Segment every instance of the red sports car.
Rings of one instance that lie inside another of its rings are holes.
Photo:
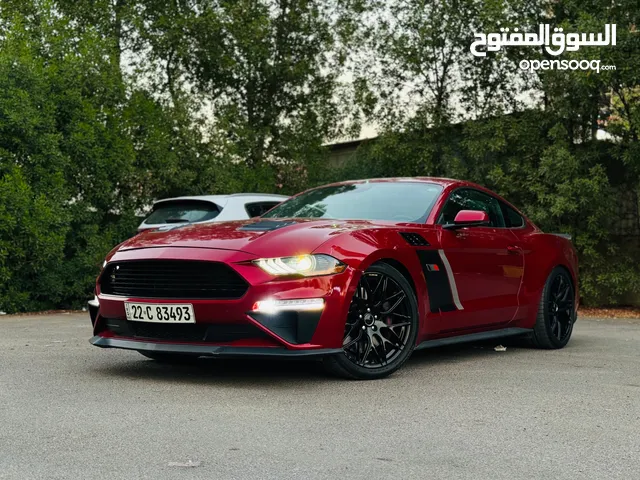
[[[543,233],[512,205],[487,189],[469,182],[437,178],[401,178],[343,182],[312,189],[293,197],[257,219],[213,224],[174,226],[144,232],[116,247],[107,257],[95,289],[100,302],[91,343],[97,346],[133,349],[155,360],[176,361],[202,356],[321,357],[330,370],[348,378],[369,379],[385,377],[402,366],[413,350],[456,342],[525,334],[537,348],[553,349],[565,346],[571,335],[578,305],[577,255],[570,241],[561,235]]]

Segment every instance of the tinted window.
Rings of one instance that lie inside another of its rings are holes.
[[[245,209],[247,213],[250,218],[261,216],[281,202],[256,202],[254,203],[250,203],[245,205]]]
[[[477,190],[471,189],[458,189],[451,193],[445,204],[438,220],[438,224],[446,224],[453,223],[458,212],[462,210],[479,210],[487,213],[490,220],[490,226],[497,227],[504,227],[503,215],[498,200],[491,196]]]
[[[204,221],[214,219],[220,212],[219,208],[214,204],[209,202],[188,200],[190,201],[180,201],[162,202],[154,206],[154,210],[147,219],[145,223],[149,225],[155,225],[169,223],[187,223]]]
[[[500,203],[506,227],[511,228],[515,228],[524,226],[524,218],[513,209],[505,204],[501,202]]]
[[[293,218],[297,217],[310,218],[345,219],[380,220],[407,222],[423,222],[427,216],[442,189],[439,185],[423,182],[365,182],[363,183],[321,187],[304,193],[282,203],[266,214],[264,218]]]

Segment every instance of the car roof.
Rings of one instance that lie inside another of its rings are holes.
[[[440,177],[400,177],[378,178],[355,180],[351,180],[333,183],[314,188],[320,188],[326,186],[334,186],[367,183],[398,183],[407,182],[436,184],[442,186],[445,190],[450,188],[453,189],[460,187],[471,187],[487,193],[499,199],[525,218],[527,222],[533,224],[530,219],[511,203],[503,197],[484,186],[469,181]]]
[[[231,198],[243,197],[249,199],[248,197],[255,197],[256,200],[263,200],[270,199],[282,201],[290,197],[287,196],[274,194],[248,193],[235,193],[237,194],[217,195],[184,196],[161,199],[154,202],[154,205],[165,202],[185,200],[192,200],[205,201],[217,204],[224,204]]]
[[[355,180],[351,180],[330,184],[331,186],[342,185],[366,183],[399,183],[406,182],[431,183],[440,185],[446,187],[453,185],[461,185],[477,187],[484,190],[486,188],[471,182],[460,180],[441,177],[392,177],[390,178],[378,178]]]

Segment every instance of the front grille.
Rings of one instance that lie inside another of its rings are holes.
[[[249,287],[244,279],[226,264],[217,262],[171,260],[146,260],[140,261],[116,262],[107,266],[101,277],[101,291],[106,294],[132,297],[155,298],[188,299],[236,299],[242,297]]]
[[[106,329],[117,335],[122,336],[148,340],[182,341],[187,342],[224,343],[238,340],[270,338],[270,337],[256,326],[249,324],[198,324],[180,325],[130,321],[119,319],[106,319],[105,324]]]

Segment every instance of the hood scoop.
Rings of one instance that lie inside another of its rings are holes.
[[[286,227],[292,225],[296,224],[298,222],[292,221],[264,220],[260,220],[260,221],[242,226],[237,230],[244,231],[257,231],[264,232],[271,231]]]

